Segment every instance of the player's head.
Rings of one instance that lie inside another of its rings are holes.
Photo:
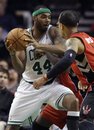
[[[51,21],[51,13],[50,9],[42,7],[43,8],[36,9],[32,14],[35,27],[36,25],[38,29],[45,31],[48,27]]]
[[[77,28],[79,21],[79,15],[76,11],[68,10],[64,10],[66,11],[62,11],[59,16],[58,21],[58,25],[61,32],[64,38],[68,38],[69,37],[71,33],[71,29],[76,28]]]

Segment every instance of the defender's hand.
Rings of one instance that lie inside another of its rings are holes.
[[[83,91],[87,90],[88,86],[86,85],[82,85],[81,81],[79,81],[78,84],[78,88]]]
[[[33,87],[36,89],[40,89],[48,80],[47,75],[45,75],[35,81],[33,84]]]

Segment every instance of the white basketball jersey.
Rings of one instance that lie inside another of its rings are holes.
[[[29,82],[31,82],[42,76],[45,72],[46,74],[48,70],[49,71],[52,67],[52,62],[51,64],[46,55],[41,56],[39,59],[35,59],[34,52],[35,54],[35,48],[32,46],[28,46],[26,50],[26,56],[27,60],[26,61],[26,65],[25,70],[23,74],[23,79],[24,79]],[[50,28],[52,25],[49,25],[49,26],[46,32],[40,40],[39,43],[44,44],[53,44],[51,40],[50,39],[48,32]],[[31,29],[29,29],[28,30],[31,34]]]

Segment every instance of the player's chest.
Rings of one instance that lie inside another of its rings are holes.
[[[38,74],[42,74],[42,72],[44,72],[45,70],[45,72],[49,71],[52,67],[53,65],[52,64],[47,57],[46,54],[40,55],[38,53],[38,56],[36,56],[36,50],[32,49],[28,49],[27,54],[27,64],[28,66],[32,66],[32,68],[34,71],[38,71]]]

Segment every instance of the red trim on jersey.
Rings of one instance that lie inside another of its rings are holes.
[[[84,54],[85,54],[87,61],[92,71],[94,71],[94,38],[83,32],[78,33],[80,32],[76,33],[75,33],[71,35],[71,38],[77,38],[81,39],[83,44],[85,48]],[[82,85],[88,85],[89,89],[88,87],[88,91],[91,91],[91,87],[93,83],[94,85],[94,81],[90,83],[87,81],[87,79],[80,70],[76,64],[76,62],[72,64],[72,68],[74,72],[80,81],[81,81]]]
[[[83,44],[85,48],[84,54],[85,54],[87,60],[89,65],[90,65],[92,71],[94,71],[94,38],[83,32],[79,32],[81,33],[75,33],[71,35],[71,38],[77,38],[81,39]]]

